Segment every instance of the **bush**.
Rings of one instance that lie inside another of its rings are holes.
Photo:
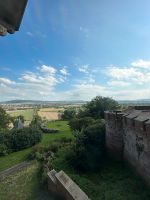
[[[4,144],[0,144],[0,156],[3,156],[7,155],[9,151],[6,145]]]
[[[68,120],[73,119],[76,115],[76,110],[73,108],[69,108],[67,109],[62,113],[61,118],[64,120]]]
[[[15,151],[16,151],[26,148],[30,147],[40,142],[42,138],[42,132],[38,129],[34,127],[29,127],[25,128],[17,130],[12,130],[10,136],[11,134],[11,149]]]
[[[86,128],[86,127],[94,122],[94,119],[90,117],[84,117],[82,118],[75,118],[69,121],[69,124],[72,130],[75,131],[80,131],[84,128]]]
[[[82,129],[83,130],[77,134],[79,135],[76,135],[76,139],[75,143],[70,151],[67,156],[67,159],[73,167],[80,171],[93,171],[99,168],[101,165],[102,164],[105,153],[105,126],[103,121],[100,122],[102,123],[97,122],[99,123],[96,122],[86,128]]]

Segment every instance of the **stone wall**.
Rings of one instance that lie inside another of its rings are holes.
[[[66,200],[91,200],[88,197],[79,187],[69,176],[62,171],[58,172],[58,174],[55,170],[51,170],[48,174],[48,190],[52,193],[60,197],[61,197]]]
[[[141,107],[135,108],[130,109],[123,113],[110,112],[106,112],[105,114],[106,124],[106,143],[108,151],[109,154],[120,159],[121,158],[127,161],[140,176],[150,185],[150,111],[149,106],[146,110],[146,107],[142,108]]]
[[[122,119],[122,113],[114,112],[105,112],[106,126],[107,133],[106,136],[106,142],[107,150],[110,156],[112,156],[116,158],[116,159],[120,159],[122,157],[123,149],[123,138]]]

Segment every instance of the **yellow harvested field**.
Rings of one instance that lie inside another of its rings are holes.
[[[38,114],[42,119],[53,120],[58,120],[59,119],[60,111],[63,111],[65,109],[61,108],[56,109],[58,108],[43,108],[42,110],[41,108],[39,112],[38,110]]]

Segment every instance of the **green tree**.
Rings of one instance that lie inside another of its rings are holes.
[[[11,118],[1,106],[0,108],[0,129],[7,129],[11,121]]]
[[[85,105],[84,105],[83,109],[80,110],[78,116],[79,118],[84,117],[91,117],[95,119],[104,118],[104,112],[107,110],[111,110],[118,109],[119,107],[119,106],[118,102],[112,99],[113,98],[98,96],[93,99],[93,100],[89,102]]]
[[[61,118],[64,120],[69,120],[73,119],[76,115],[76,110],[73,108],[69,108],[67,109],[62,113]]]

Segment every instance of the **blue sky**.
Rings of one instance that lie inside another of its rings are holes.
[[[33,0],[29,2],[19,31],[13,35],[9,35],[0,38],[0,101],[16,99],[60,100],[89,100],[97,95],[113,97],[115,99],[143,99],[150,98],[150,11],[149,13],[150,4],[150,0],[125,0],[66,0]]]

